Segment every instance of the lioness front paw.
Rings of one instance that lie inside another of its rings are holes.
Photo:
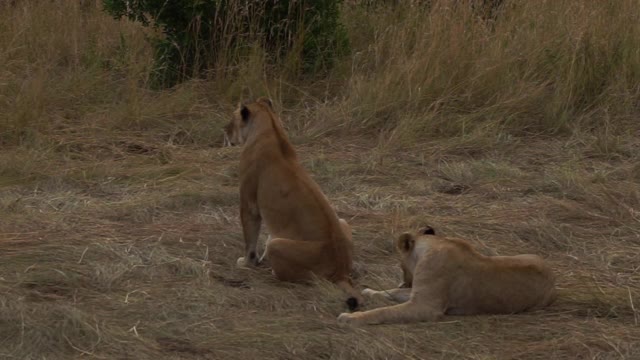
[[[363,290],[362,290],[361,294],[365,296],[374,296],[378,294],[378,291],[372,289],[366,288]]]
[[[341,313],[337,318],[337,323],[342,325],[346,325],[355,323],[355,316],[350,313]]]
[[[237,259],[237,265],[238,267],[242,267],[244,268],[248,267],[246,262],[245,257],[241,257]]]
[[[251,254],[254,256],[250,256],[248,260],[247,257],[242,257],[238,258],[237,262],[237,266],[240,267],[249,268],[258,266],[259,262],[257,257],[255,254]]]

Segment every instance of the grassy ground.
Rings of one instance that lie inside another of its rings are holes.
[[[275,282],[267,268],[253,271],[235,268],[235,259],[242,254],[236,175],[238,149],[167,145],[162,142],[136,142],[132,139],[104,146],[102,159],[64,156],[52,157],[35,171],[34,180],[2,188],[0,202],[2,211],[0,281],[1,355],[6,358],[67,358],[84,354],[100,358],[312,358],[629,358],[640,356],[637,306],[640,302],[639,250],[640,159],[631,149],[640,145],[637,139],[626,139],[615,153],[605,153],[593,143],[546,139],[508,143],[491,148],[472,148],[474,156],[447,142],[433,141],[400,151],[381,152],[380,147],[355,139],[315,141],[299,145],[300,156],[332,201],[341,217],[349,219],[354,229],[359,285],[385,289],[399,282],[400,273],[390,245],[393,235],[425,223],[433,224],[442,234],[468,237],[485,254],[541,253],[557,271],[560,299],[549,309],[513,316],[450,317],[439,323],[355,328],[337,328],[334,317],[344,309],[342,293],[326,283],[313,287]],[[2,153],[3,162],[21,157],[19,151]]]
[[[354,10],[350,31],[354,44],[371,42],[375,60],[356,62],[345,86],[349,93],[333,97],[339,74],[309,88],[262,80],[260,72],[247,72],[222,92],[220,83],[198,80],[168,91],[149,91],[145,85],[150,51],[138,26],[109,19],[96,9],[78,7],[75,1],[25,2],[15,8],[2,8],[10,21],[0,21],[0,243],[0,359],[66,359],[79,357],[113,359],[299,359],[412,359],[640,359],[640,264],[640,132],[636,123],[637,85],[633,61],[623,62],[592,105],[583,108],[585,83],[567,75],[564,87],[540,80],[535,73],[494,97],[484,96],[515,75],[508,72],[495,83],[489,82],[497,67],[451,69],[450,75],[477,75],[472,82],[447,85],[432,72],[423,72],[419,82],[429,89],[444,88],[440,101],[429,107],[435,95],[417,96],[388,74],[416,75],[420,53],[381,61],[393,38],[393,13],[381,20],[387,32],[357,33],[353,25],[367,16]],[[361,287],[386,288],[397,284],[401,277],[390,243],[396,234],[428,222],[442,234],[465,237],[486,254],[538,253],[555,267],[561,296],[549,309],[512,316],[447,317],[443,322],[354,328],[336,326],[335,317],[344,310],[344,295],[327,282],[309,286],[276,282],[268,269],[245,270],[234,267],[243,247],[238,215],[237,148],[222,148],[221,127],[231,115],[232,102],[251,83],[255,92],[271,93],[302,159],[342,217],[352,224],[356,249],[356,281]],[[571,126],[545,126],[553,116],[574,116],[578,121]],[[594,24],[580,36],[604,41]],[[481,49],[485,60],[499,58],[500,48]],[[526,71],[526,58],[509,69]],[[443,69],[446,58],[434,59],[433,67]],[[573,106],[559,107],[553,100],[564,99]],[[475,120],[475,131],[461,129]],[[521,126],[527,117],[533,119],[529,128]],[[580,7],[569,0],[558,3]]]

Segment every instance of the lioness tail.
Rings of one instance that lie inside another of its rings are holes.
[[[345,301],[350,311],[354,311],[358,309],[358,308],[363,302],[362,296],[353,286],[349,278],[337,281],[336,284],[339,287],[344,291],[351,296]]]

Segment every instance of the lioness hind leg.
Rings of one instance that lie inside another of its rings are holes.
[[[377,291],[372,289],[367,288],[362,291],[362,295],[373,297],[380,297],[400,303],[403,303],[409,301],[411,294],[412,288],[398,288],[386,290]]]
[[[340,314],[337,319],[338,323],[343,324],[352,324],[356,325],[363,324],[376,324],[403,323],[425,321],[432,321],[436,320],[443,315],[442,311],[432,307],[410,301],[401,304],[379,308],[363,312],[345,313]]]
[[[320,263],[322,258],[323,244],[319,242],[304,241],[281,238],[273,238],[266,245],[264,256],[269,262],[274,274],[279,280],[293,282],[304,281],[312,279],[312,274],[323,275],[318,273]]]
[[[274,274],[279,280],[295,282],[308,280],[312,279],[314,275],[325,278],[332,278],[335,274],[335,264],[327,256],[325,252],[325,244],[320,242],[304,241],[279,238],[271,240],[268,244],[265,252]],[[347,299],[350,308],[356,308],[363,303],[363,299],[359,292],[354,289],[348,274],[342,274],[345,276],[331,279],[335,284],[354,299]]]

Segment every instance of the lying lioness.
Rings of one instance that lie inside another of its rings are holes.
[[[436,236],[432,227],[426,227],[414,234],[404,233],[396,240],[395,245],[402,258],[401,264],[405,281],[396,289],[380,291],[365,289],[362,294],[370,296],[379,296],[402,303],[369,311],[339,314],[338,323],[363,324],[400,323],[436,320],[445,314],[458,315],[485,314],[509,314],[549,305],[555,299],[554,276],[548,265],[538,255],[496,256],[484,256],[475,251],[468,242],[459,239]]]
[[[314,276],[329,279],[351,296],[347,301],[350,309],[355,309],[362,300],[360,293],[354,289],[350,277],[352,268],[353,246],[350,227],[343,219],[339,219],[319,187],[301,165],[278,117],[274,112],[271,101],[266,98],[259,98],[254,102],[241,104],[234,114],[234,118],[225,128],[225,142],[231,145],[245,145],[241,155],[239,174],[240,182],[240,214],[245,244],[245,256],[238,259],[238,266],[256,265],[266,258],[278,279],[292,282],[309,280]],[[257,241],[263,219],[270,235],[262,259],[257,256]]]

